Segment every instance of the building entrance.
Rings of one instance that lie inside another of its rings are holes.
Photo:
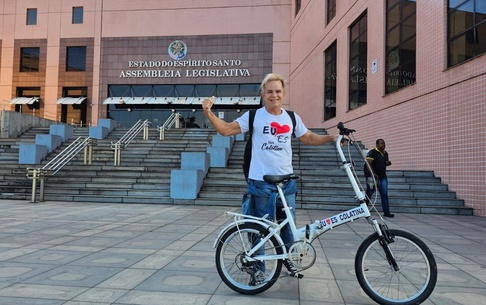
[[[180,124],[181,128],[210,128],[212,127],[206,118],[201,108],[181,109],[174,108],[168,109],[146,109],[134,107],[130,107],[116,108],[110,104],[108,112],[109,118],[115,120],[118,126],[122,128],[129,128],[135,124],[138,120],[149,120],[153,127],[162,126],[168,119],[172,113],[178,113],[181,115]],[[233,121],[245,112],[248,109],[223,109],[213,108],[213,112],[221,118],[228,122]]]

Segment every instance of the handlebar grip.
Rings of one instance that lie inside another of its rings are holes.
[[[351,133],[355,132],[356,130],[345,128],[343,123],[341,122],[340,121],[337,125],[337,127],[340,131],[340,134],[343,135],[349,135]]]

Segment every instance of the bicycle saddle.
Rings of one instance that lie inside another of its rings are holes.
[[[293,179],[295,180],[300,178],[299,176],[293,173],[292,174],[280,175],[264,175],[263,178],[265,182],[270,183],[276,184],[287,180]]]

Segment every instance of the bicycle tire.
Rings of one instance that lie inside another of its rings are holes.
[[[387,260],[383,249],[379,241],[379,237],[377,233],[372,234],[363,241],[357,252],[355,260],[355,270],[358,281],[361,287],[368,296],[379,304],[386,305],[406,305],[419,304],[426,300],[430,295],[435,287],[438,273],[435,259],[432,253],[425,243],[413,234],[401,230],[391,229],[390,232],[395,241],[387,245],[393,254],[400,270],[396,272]]]
[[[273,286],[280,274],[282,267],[282,261],[277,259],[271,260],[265,260],[264,265],[261,263],[255,263],[243,264],[241,259],[244,258],[245,252],[249,250],[257,239],[268,233],[267,229],[260,225],[253,223],[246,223],[231,228],[222,236],[218,242],[215,255],[217,271],[225,284],[230,288],[239,293],[250,295],[257,294],[267,290]],[[279,255],[283,253],[282,247],[273,235],[264,245],[265,254],[272,254]],[[255,284],[251,284],[252,278],[251,272],[255,272],[256,268],[264,272],[265,280],[261,283]]]

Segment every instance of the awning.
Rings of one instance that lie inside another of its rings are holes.
[[[164,97],[152,97],[148,100],[147,104],[168,104],[168,101],[172,101],[172,98]]]
[[[260,96],[257,96],[253,97],[244,97],[239,99],[238,104],[239,105],[259,105],[261,97]]]
[[[234,105],[238,104],[239,98],[240,97],[216,97],[214,101],[214,105]]]
[[[112,97],[105,99],[102,104],[148,104],[150,100],[154,99],[154,97]],[[158,99],[164,99],[159,97]]]
[[[79,97],[75,98],[71,97],[64,97],[57,100],[56,104],[81,104],[85,99],[86,101],[86,97]]]
[[[39,101],[39,97],[14,97],[10,102],[10,104],[32,104]]]
[[[178,105],[201,105],[205,97],[110,97],[104,100],[103,104],[139,104],[137,105],[146,104],[155,104]],[[215,98],[215,105],[223,105],[227,106],[232,105],[260,105],[260,96],[249,96],[247,97],[219,97]]]
[[[120,97],[110,97],[106,99],[103,102],[103,104],[124,104],[124,99]],[[127,99],[126,97],[125,99]]]
[[[147,104],[147,103],[150,98],[151,97],[144,98],[146,97],[132,97],[128,98],[124,98],[124,103],[127,104]]]
[[[192,105],[194,101],[197,101],[197,97],[175,97],[174,99],[173,97],[171,102],[172,104],[181,105]]]

